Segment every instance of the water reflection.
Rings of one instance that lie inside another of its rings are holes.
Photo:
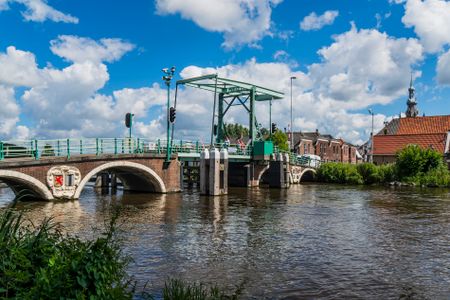
[[[293,187],[289,190],[257,189],[231,189],[229,195],[221,197],[202,197],[195,190],[179,194],[124,194],[119,191],[115,195],[87,188],[79,201],[22,203],[18,206],[33,222],[52,215],[69,232],[88,237],[94,234],[93,227],[101,227],[113,204],[122,206],[123,210],[119,223],[124,233],[125,251],[135,259],[129,269],[142,285],[147,282],[153,291],[160,291],[166,277],[179,277],[190,280],[216,284],[233,290],[236,285],[244,285],[244,297],[259,299],[357,298],[372,299],[396,298],[448,299],[450,294],[450,198],[448,190],[428,189],[401,189],[374,187],[356,187],[307,184]],[[3,205],[10,194],[0,189],[0,200]]]

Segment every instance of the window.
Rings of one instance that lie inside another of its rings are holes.
[[[66,176],[66,186],[73,186],[74,184],[74,176],[73,174],[69,174],[67,175]]]
[[[307,154],[308,153],[307,149],[307,145],[305,142],[304,147],[304,154]]]

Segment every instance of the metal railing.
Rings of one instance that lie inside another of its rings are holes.
[[[86,139],[69,139],[47,140],[26,140],[0,141],[0,160],[19,158],[30,158],[39,159],[45,157],[67,157],[85,155],[95,155],[112,154],[116,155],[123,154],[148,153],[161,154],[167,154],[167,140],[153,140],[138,138],[88,138]],[[195,141],[174,140],[172,143],[172,153],[178,154],[183,153],[194,153],[198,154],[204,149],[209,149],[210,145]],[[231,154],[243,156],[251,155],[252,151],[251,147],[242,147],[238,145],[216,144],[213,146],[220,150],[226,147]]]
[[[28,140],[0,141],[0,160],[19,158],[33,158],[37,160],[46,157],[64,157],[69,158],[72,156],[113,154],[113,155],[142,153],[167,154],[167,144],[166,140],[154,140],[139,138],[88,138],[86,139],[69,139],[47,140]],[[177,154],[189,153],[200,154],[202,150],[211,148],[210,144],[205,144],[198,141],[174,140],[172,143],[172,153]],[[244,158],[251,157],[253,150],[251,146],[247,146],[236,144],[221,143],[212,145],[217,149],[221,150],[226,148],[231,156],[241,156]],[[307,167],[316,168],[320,166],[321,161],[307,157],[298,157],[293,153],[280,151],[275,145],[274,154],[287,153],[291,164]]]

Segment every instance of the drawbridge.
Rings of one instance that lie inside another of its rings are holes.
[[[175,102],[174,105],[176,106],[178,99],[178,90],[179,86],[183,86],[201,89],[212,92],[214,97],[211,128],[211,135],[210,142],[211,146],[224,143],[226,135],[226,132],[224,120],[231,107],[236,106],[241,106],[248,114],[249,119],[248,123],[249,133],[249,146],[253,147],[254,142],[262,139],[261,129],[256,116],[256,104],[260,102],[270,101],[270,108],[272,100],[281,100],[285,95],[281,92],[244,82],[221,77],[216,74],[207,75],[180,80],[176,82]],[[175,125],[172,123],[172,133],[173,135]],[[270,120],[271,118],[271,110],[270,112]]]

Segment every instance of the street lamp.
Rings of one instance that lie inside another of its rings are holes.
[[[372,109],[368,109],[369,115],[370,113],[372,118],[371,127],[371,149],[370,162],[373,163],[374,145],[374,113]]]
[[[170,161],[171,155],[170,131],[170,84],[175,72],[175,67],[171,67],[170,69],[168,68],[163,68],[162,71],[165,75],[162,78],[164,81],[167,87],[167,149],[167,156],[166,161]]]
[[[293,91],[292,93],[293,81],[294,79],[298,79],[294,76],[291,76],[290,79],[290,99],[291,97],[290,106],[290,141],[289,143],[290,149],[289,148],[290,152],[293,147],[292,143],[293,141]]]

